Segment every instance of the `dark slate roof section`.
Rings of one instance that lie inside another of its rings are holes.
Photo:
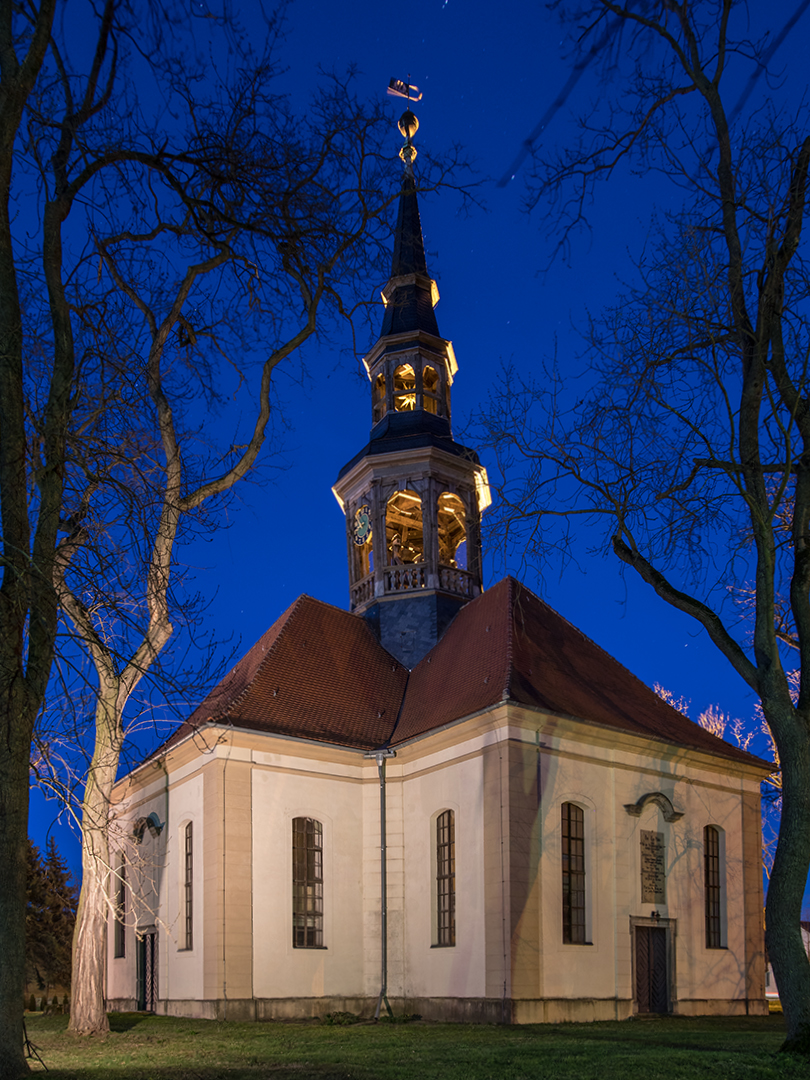
[[[209,722],[362,750],[398,745],[508,700],[613,730],[651,738],[685,749],[698,750],[735,763],[768,767],[767,763],[719,739],[672,708],[618,662],[517,581],[508,577],[461,609],[437,644],[410,673],[384,650],[363,618],[302,595],[272,626],[161,749],[165,749]]]
[[[414,349],[420,349],[426,361],[436,363],[446,363],[446,354],[425,341],[418,333],[414,332],[412,340],[400,340],[383,342],[383,347],[377,354],[377,360],[381,356],[394,353],[402,353]],[[441,343],[446,340],[438,338]]]
[[[454,456],[462,457],[478,465],[480,460],[476,452],[454,441],[445,431],[446,420],[420,409],[412,412],[389,414],[373,429],[370,442],[339,471],[338,480],[348,473],[358,462],[366,457],[404,450],[408,450],[431,446]],[[409,417],[409,424],[388,423],[385,427],[387,421],[398,421]],[[439,422],[434,426],[433,421]]]
[[[411,283],[396,288],[385,309],[380,336],[384,337],[389,335],[421,330],[438,337],[439,332],[430,290],[426,285],[419,283]]]
[[[749,764],[762,764],[757,758],[715,737],[674,709],[595,643],[513,578],[506,578],[461,609],[441,640],[412,671],[393,746],[506,699],[642,736],[646,736]]]
[[[399,438],[428,432],[440,438],[451,438],[451,431],[449,419],[423,410],[395,412],[386,413],[383,417],[372,429],[370,436],[371,441],[382,439]]]
[[[419,274],[429,278],[426,262],[425,252],[414,178],[406,175],[403,180],[403,186],[400,196],[395,234],[391,276],[396,277],[412,274]]]
[[[237,664],[169,741],[169,746],[205,723],[213,722],[365,750],[384,744],[393,728],[408,678],[408,671],[383,649],[364,620],[345,611],[302,595]]]
[[[405,176],[399,203],[392,261],[391,280],[415,274],[418,280],[398,286],[391,295],[385,310],[380,337],[422,329],[438,338],[439,332],[433,306],[415,185],[413,177]]]

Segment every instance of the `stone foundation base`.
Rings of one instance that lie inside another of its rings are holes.
[[[394,1015],[417,1014],[427,1020],[464,1023],[504,1023],[508,1024],[573,1023],[624,1020],[635,1015],[635,1002],[631,999],[576,999],[392,998],[390,1002]],[[155,1012],[160,1015],[216,1020],[249,1021],[277,1021],[320,1018],[332,1012],[348,1012],[363,1018],[371,1018],[375,1013],[377,998],[359,997],[178,1000],[158,1001]],[[672,1014],[683,1016],[723,1016],[768,1015],[768,1003],[764,1000],[693,999],[674,1001]],[[137,1011],[136,999],[109,999],[107,1006],[110,1011]]]
[[[604,1021],[626,1020],[634,1014],[635,1004],[632,999],[552,999],[512,1000],[511,1005],[511,1022],[517,1024],[574,1022],[585,1023]]]
[[[725,1000],[706,999],[706,1000],[691,999],[673,1002],[673,1014],[683,1016],[723,1016],[768,1015],[769,1011],[767,999]]]
[[[106,1007],[108,1012],[133,1012],[138,1011],[138,1006],[136,998],[111,998],[106,1000]]]

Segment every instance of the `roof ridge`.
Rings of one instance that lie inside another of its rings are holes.
[[[556,609],[536,594],[527,586],[521,582],[515,581],[519,588],[525,590],[547,609],[553,613],[581,638],[592,646],[618,667],[646,692],[653,695],[669,710],[677,716],[704,732],[721,745],[740,749],[728,741],[715,735],[686,714],[681,712],[663,698],[652,688],[622,662],[584,632]],[[755,758],[749,751],[742,751],[750,757]],[[670,739],[674,744],[678,745],[675,739]]]
[[[509,700],[512,695],[512,684],[514,672],[514,588],[515,580],[510,574],[506,576],[507,587],[507,603],[509,616],[507,622],[506,663],[506,683],[502,692],[502,700]]]
[[[392,728],[385,742],[381,748],[384,749],[390,748],[400,722],[407,697],[407,693],[412,671],[412,669],[406,669],[407,673],[397,714]]]

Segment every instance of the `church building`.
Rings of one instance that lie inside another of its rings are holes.
[[[261,1020],[321,1016],[331,1012],[417,1014],[429,1019],[520,1023],[622,1019],[638,1013],[765,1014],[760,783],[771,767],[690,722],[513,577],[483,587],[480,519],[490,500],[486,474],[475,452],[453,440],[450,391],[458,369],[451,342],[441,337],[434,310],[439,294],[427,268],[413,172],[415,117],[408,109],[400,120],[405,168],[381,335],[364,360],[372,389],[369,442],[340,470],[333,490],[345,514],[349,578],[349,611],[303,596],[284,612],[162,747],[116,785],[107,985],[108,1007],[205,1018]]]

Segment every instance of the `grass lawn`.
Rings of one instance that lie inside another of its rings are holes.
[[[730,1019],[643,1018],[619,1023],[509,1027],[438,1024],[434,1023],[328,1025],[316,1022],[244,1024],[120,1014],[111,1016],[112,1033],[107,1038],[77,1039],[66,1034],[67,1017],[28,1016],[28,1037],[38,1048],[53,1080],[264,1080],[401,1080],[424,1077],[439,1080],[687,1080],[762,1080],[810,1077],[807,1060],[777,1052],[784,1037],[783,1016]],[[34,1061],[34,1072],[44,1070]]]

